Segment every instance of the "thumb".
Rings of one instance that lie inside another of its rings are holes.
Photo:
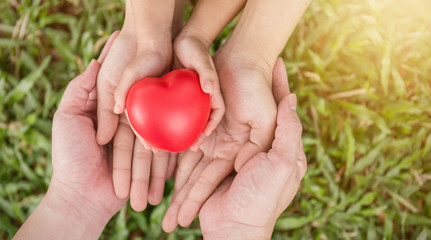
[[[296,164],[298,157],[298,150],[301,146],[302,125],[296,111],[297,99],[295,94],[290,94],[282,99],[278,107],[277,121],[277,125],[275,133],[275,138],[273,142],[271,150],[268,153],[268,160],[276,162],[282,161],[292,166],[297,166],[292,164]]]
[[[100,68],[100,64],[97,60],[93,59],[88,66],[85,71],[72,80],[68,85],[64,93],[58,109],[59,113],[74,115],[81,115],[85,113],[85,108],[91,92],[95,89],[97,76],[98,72]]]
[[[157,77],[163,73],[167,68],[165,63],[161,56],[148,54],[141,54],[134,59],[127,67],[123,73],[120,81],[116,87],[114,91],[114,98],[115,104],[114,109],[114,113],[118,114],[122,113],[125,109],[125,104],[127,96],[129,90],[135,82],[143,78],[150,77]]]

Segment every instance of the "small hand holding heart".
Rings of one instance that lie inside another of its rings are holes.
[[[189,148],[199,137],[207,124],[211,110],[211,106],[210,95],[203,92],[201,88],[198,75],[195,71],[187,69],[179,69],[169,73],[161,78],[149,77],[138,81],[131,87],[128,93],[126,103],[126,114],[130,123],[136,134],[155,147],[172,152],[182,152]]]

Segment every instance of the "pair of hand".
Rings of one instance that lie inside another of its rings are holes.
[[[216,1],[206,0],[200,0],[197,4],[192,15],[175,42],[176,47],[193,46],[197,42],[207,50],[221,29],[243,8],[242,14],[234,30],[229,38],[213,57],[225,103],[225,115],[216,129],[209,137],[199,139],[198,143],[179,158],[175,181],[175,187],[171,204],[163,220],[163,229],[168,232],[173,231],[177,225],[188,226],[216,188],[234,170],[239,173],[248,160],[259,153],[268,151],[271,145],[276,124],[277,105],[272,92],[272,75],[276,60],[286,43],[290,35],[310,1],[286,1],[280,0],[268,1],[220,0]],[[197,50],[192,56],[199,55]],[[226,9],[225,5],[231,6]]]
[[[16,235],[14,239],[24,239],[31,236],[32,239],[56,239],[64,237],[88,238],[97,238],[110,218],[125,204],[125,200],[119,198],[115,195],[111,176],[113,152],[112,143],[105,146],[98,145],[95,137],[97,117],[96,110],[97,103],[96,78],[101,64],[105,59],[107,51],[113,42],[111,38],[98,60],[93,60],[84,72],[68,85],[54,118],[53,129],[53,174],[49,190],[40,204]],[[302,127],[296,112],[296,96],[290,93],[283,61],[279,59],[274,70],[273,83],[274,100],[278,103],[277,126],[271,150],[267,153],[262,152],[247,161],[236,176],[231,176],[224,181],[204,204],[199,215],[203,234],[206,239],[246,238],[255,239],[268,239],[277,218],[294,197],[306,170],[306,161],[301,142]]]
[[[126,198],[130,196],[130,202],[133,209],[140,212],[145,209],[148,201],[151,205],[156,205],[162,200],[165,180],[172,177],[176,168],[177,154],[155,149],[141,138],[135,136],[124,113],[116,115],[124,110],[124,104],[127,92],[133,83],[141,78],[151,76],[159,76],[171,69],[172,51],[172,43],[161,42],[149,45],[153,47],[144,48],[138,46],[136,32],[130,23],[124,26],[122,31],[114,34],[110,40],[113,44],[99,72],[97,80],[98,102],[97,114],[98,118],[97,139],[99,144],[104,145],[109,143],[113,138],[113,180],[115,193],[120,198]],[[182,60],[176,63],[176,67],[185,66],[195,70],[199,73],[203,90],[211,95],[212,109],[211,118],[203,132],[208,135],[213,131],[220,121],[224,113],[224,104],[218,84],[218,78],[210,55],[207,50],[202,49],[194,43],[191,47],[197,49],[177,48],[176,57]],[[190,57],[186,55],[190,52],[198,52],[197,57]]]
[[[190,19],[174,41],[174,68],[183,66],[194,69],[199,73],[203,90],[212,94],[212,114],[204,134],[191,149],[183,154],[179,160],[174,194],[171,205],[164,219],[163,228],[167,231],[173,231],[179,222],[183,226],[190,224],[207,198],[212,194],[215,189],[233,170],[239,171],[248,160],[259,152],[268,150],[274,135],[277,107],[273,96],[271,82],[272,70],[277,56],[309,1],[288,3],[284,1],[277,1],[273,4],[256,1],[208,1],[200,0],[197,5]],[[97,138],[99,143],[106,144],[114,135],[114,169],[113,173],[114,187],[117,196],[124,198],[130,194],[131,207],[139,211],[146,207],[146,198],[152,205],[161,202],[165,178],[169,178],[173,175],[178,155],[165,152],[158,153],[143,141],[136,141],[124,115],[120,116],[117,130],[118,117],[111,110],[119,113],[125,106],[113,107],[124,101],[126,93],[133,82],[147,75],[159,75],[168,69],[172,58],[167,52],[172,51],[172,46],[161,40],[161,47],[152,48],[148,51],[141,50],[134,41],[137,33],[125,25],[99,74],[98,85],[99,90],[98,127]],[[220,30],[245,4],[244,13],[231,37],[214,57],[214,63],[208,52],[210,44]],[[285,14],[279,14],[277,10],[290,5],[289,11],[294,12],[288,20]],[[274,12],[264,24],[258,16],[269,12]],[[225,109],[220,91],[222,89],[226,105]],[[219,8],[225,4],[232,4],[231,8]],[[255,23],[251,28],[246,25],[247,21]],[[285,31],[280,30],[275,23],[279,23]],[[221,117],[226,109],[226,114]]]

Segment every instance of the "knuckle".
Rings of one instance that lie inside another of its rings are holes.
[[[149,184],[149,179],[141,177],[132,176],[132,184],[140,184],[146,186]]]
[[[98,118],[100,122],[104,121],[104,119],[107,119],[105,118],[111,115],[114,116],[115,114],[112,109],[105,106],[105,107],[100,108],[99,112],[98,110],[98,115],[99,117]]]
[[[293,124],[293,125],[301,134],[303,131],[303,126],[301,122],[300,122],[298,118]]]
[[[135,147],[134,151],[134,160],[137,159],[135,160],[141,161],[145,161],[151,159],[152,153],[152,151],[148,150],[147,150],[142,146],[138,147]]]
[[[114,165],[113,167],[113,171],[119,173],[117,172],[122,172],[128,174],[130,173],[130,168],[128,167],[122,167]]]
[[[296,129],[297,131],[302,132],[303,130],[303,126],[301,122],[300,122],[298,118],[293,118],[293,119],[290,123],[289,121],[289,125],[292,129]]]
[[[127,91],[122,85],[118,85],[115,89],[114,91],[114,95],[118,97],[123,97]]]
[[[125,118],[123,114],[119,119],[119,125],[123,127],[127,127],[127,128],[129,127],[129,123],[126,117]]]
[[[128,145],[124,144],[115,143],[115,140],[114,143],[114,151],[121,152],[126,152],[128,153],[133,151],[133,148]]]
[[[215,183],[208,178],[207,176],[201,175],[197,182],[197,184],[203,187],[208,187],[208,186],[212,187],[215,186]]]

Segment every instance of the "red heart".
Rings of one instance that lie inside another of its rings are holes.
[[[126,113],[133,130],[149,143],[158,148],[172,152],[180,152],[187,149],[198,139],[206,125],[210,114],[210,96],[202,91],[201,88],[198,75],[195,71],[187,69],[179,69],[169,73],[161,78],[150,77],[142,79],[135,83],[129,90],[126,102]]]

